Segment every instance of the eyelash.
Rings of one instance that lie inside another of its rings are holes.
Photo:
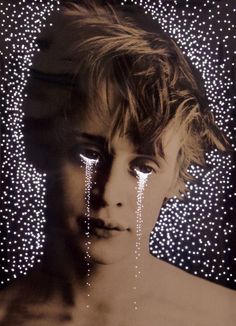
[[[97,162],[101,161],[102,158],[100,153],[97,151],[90,149],[86,149],[85,148],[84,153],[80,153],[79,155],[87,158],[88,159],[92,161],[97,161]]]
[[[91,148],[87,148],[82,146],[77,147],[73,148],[72,151],[71,156],[73,160],[80,163],[81,164],[85,164],[85,160],[83,159],[87,158],[87,159],[97,163],[101,163],[102,159],[103,160],[102,156],[100,152]]]
[[[132,173],[135,173],[136,175],[136,176],[140,173],[145,175],[149,175],[153,173],[156,173],[156,169],[151,166],[147,163],[142,162],[140,163],[131,164],[130,168]],[[145,170],[147,171],[144,171]]]

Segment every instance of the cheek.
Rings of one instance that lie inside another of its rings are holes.
[[[152,229],[156,222],[158,217],[164,200],[168,191],[170,185],[168,179],[165,178],[161,176],[159,177],[149,178],[146,183],[143,195],[142,206],[142,212],[143,218],[145,222],[146,227]]]
[[[142,215],[145,222],[146,227],[150,229],[149,230],[150,232],[156,222],[159,215],[162,204],[165,197],[164,196],[161,192],[156,191],[152,191],[148,189],[148,184],[147,187],[144,192],[144,197],[142,203]]]
[[[77,211],[77,210],[82,208],[84,204],[85,192],[85,175],[83,169],[74,166],[70,164],[64,164],[62,169],[61,176],[62,182],[63,200],[64,208],[66,213],[70,215],[71,215]]]

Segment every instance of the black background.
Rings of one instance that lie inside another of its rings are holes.
[[[230,243],[229,247],[233,250],[226,256],[228,266],[231,266],[235,273],[234,278],[236,280],[236,262],[234,258],[236,255],[236,223],[235,208],[236,210],[235,196],[229,197],[229,194],[236,193],[236,169],[234,168],[233,170],[231,183],[234,185],[234,189],[231,189],[229,193],[226,193],[225,200],[226,198],[226,207],[234,206],[234,210],[228,210],[226,218],[230,223],[234,224],[234,231],[229,239]],[[235,82],[236,78],[236,64],[235,59],[236,47],[234,35],[235,35],[235,29],[228,31],[222,26],[224,31],[220,34],[224,33],[229,36],[229,40],[228,47],[230,60],[226,63],[229,66],[225,67],[230,71],[229,76],[233,83],[229,90],[227,95],[232,99],[232,104],[234,101],[234,106],[235,108],[236,90]],[[216,5],[221,4],[224,9],[224,0],[215,1],[212,5],[212,1],[208,3],[205,1],[194,0],[186,1],[176,1],[177,12],[181,13],[183,8],[190,12],[194,6],[198,6],[200,9],[205,4],[201,17],[202,21],[209,22],[207,18],[209,13],[208,11],[210,8],[212,12],[217,11]],[[124,8],[128,12],[135,11],[135,15],[141,25],[146,26],[147,29],[155,31],[156,22],[151,19],[149,15],[143,15],[143,9],[129,2]],[[3,36],[1,34],[0,41],[0,48],[3,53],[0,60],[1,78],[5,77],[6,71],[4,68],[4,57],[7,57],[9,53],[6,47],[6,43]],[[235,18],[236,0],[232,0],[228,2],[227,14],[229,13],[228,19],[234,22]],[[235,134],[236,122],[236,112],[234,108],[231,113],[234,119],[230,124],[230,128],[234,136]],[[231,288],[236,289],[236,282],[232,281],[228,282],[220,280],[220,284]],[[15,10],[20,11],[23,4],[19,4],[19,1],[13,0],[15,1],[10,1],[12,4],[16,4]],[[221,50],[219,53],[220,58],[224,58],[226,56],[225,49],[222,44]],[[1,97],[1,115],[4,116],[4,108],[6,105]],[[10,132],[5,129],[4,124],[1,124],[1,132],[0,134]],[[7,278],[6,274],[0,271],[0,280]],[[120,1],[110,0],[108,2],[114,5],[120,4]],[[235,151],[232,151],[232,155],[234,159],[236,163],[236,156]],[[9,1],[3,0],[2,0],[3,6],[9,3]],[[3,159],[3,147],[1,153],[1,164]],[[2,237],[5,233],[3,228],[0,235]],[[205,28],[207,32],[208,28],[206,23]],[[4,187],[8,184],[5,181]],[[1,187],[1,192],[5,190]],[[96,1],[102,3],[105,1]],[[186,9],[186,4],[188,4],[188,8]],[[173,0],[168,2],[173,3]],[[5,176],[1,175],[3,179]],[[21,24],[24,24],[23,20]],[[190,16],[189,20],[191,20]]]

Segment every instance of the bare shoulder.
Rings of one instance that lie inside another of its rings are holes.
[[[159,312],[159,318],[163,318],[163,325],[180,325],[182,322],[182,326],[189,325],[189,320],[193,321],[192,325],[211,326],[219,326],[223,325],[232,326],[236,325],[236,313],[235,309],[236,305],[236,291],[218,285],[185,272],[178,268],[170,264],[158,260],[154,262],[150,278],[152,285],[152,296],[154,299],[151,304],[154,311]]]
[[[0,324],[9,326],[10,325],[14,325],[19,324],[23,317],[25,318],[32,314],[32,307],[39,308],[45,300],[48,294],[48,287],[46,283],[44,285],[38,276],[38,273],[33,273],[24,278],[20,278],[14,282],[8,287],[0,292]],[[27,312],[30,308],[30,314]]]

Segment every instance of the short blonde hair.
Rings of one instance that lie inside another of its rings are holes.
[[[65,17],[76,36],[76,41],[71,45],[70,54],[71,59],[77,67],[73,77],[73,90],[80,99],[81,82],[88,92],[83,93],[84,108],[90,104],[99,109],[100,98],[99,89],[101,82],[105,81],[107,85],[112,84],[119,96],[119,100],[112,108],[107,104],[111,119],[110,138],[114,136],[117,132],[130,138],[134,144],[151,143],[158,155],[164,156],[162,145],[163,135],[168,125],[173,124],[180,136],[181,145],[178,156],[179,173],[178,180],[179,194],[185,192],[185,182],[192,178],[187,171],[191,163],[203,165],[205,162],[204,153],[212,146],[224,151],[228,142],[214,122],[214,118],[208,107],[207,100],[200,82],[193,68],[174,41],[157,28],[156,33],[151,33],[141,28],[132,21],[124,17],[121,12],[114,10],[111,6],[81,5],[70,3],[63,8],[60,14]],[[67,115],[75,113],[67,106],[66,111]]]

